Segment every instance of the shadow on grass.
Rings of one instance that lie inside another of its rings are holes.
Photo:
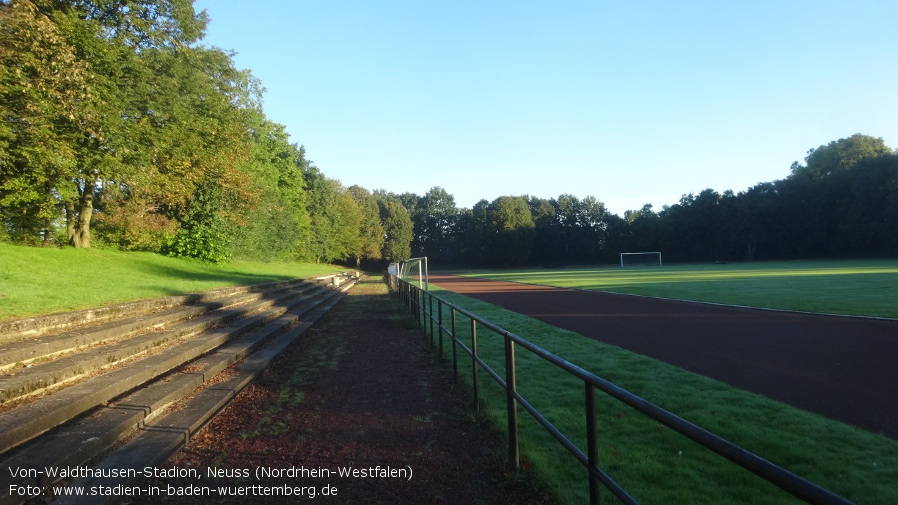
[[[209,289],[222,286],[248,285],[285,280],[301,277],[301,275],[294,276],[282,274],[256,274],[227,270],[228,266],[222,267],[220,271],[208,270],[214,267],[200,265],[195,269],[172,265],[165,265],[150,261],[139,260],[133,263],[135,273],[146,275],[156,280],[172,282],[168,284],[145,285],[146,289],[169,295],[173,295]]]

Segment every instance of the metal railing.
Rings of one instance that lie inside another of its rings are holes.
[[[567,450],[587,471],[590,505],[599,504],[600,483],[625,504],[639,503],[599,467],[596,406],[596,389],[675,431],[806,502],[817,505],[852,505],[849,501],[643,399],[581,368],[482,318],[431,293],[400,279],[391,279],[391,285],[397,286],[400,298],[408,310],[415,318],[419,328],[429,329],[431,340],[439,338],[439,351],[442,358],[444,333],[452,339],[453,381],[458,379],[458,347],[472,359],[472,385],[475,410],[479,408],[478,368],[481,368],[505,390],[507,408],[508,456],[510,467],[520,469],[517,405],[521,406]],[[515,357],[516,347],[521,347],[543,360],[552,364],[583,382],[585,399],[586,451],[582,450],[550,422],[517,391]],[[501,336],[504,341],[504,376],[491,368],[477,353],[477,331],[479,325]],[[457,337],[457,317],[458,313],[470,319],[470,347]],[[450,328],[445,326],[443,320],[444,307],[450,311]],[[433,335],[436,325],[438,336]],[[434,301],[438,307],[434,313]]]

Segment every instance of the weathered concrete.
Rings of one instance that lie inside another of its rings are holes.
[[[164,349],[158,349],[120,367],[110,367],[98,375],[0,413],[0,466],[29,468],[83,465],[95,459],[121,439],[150,424],[159,426],[169,433],[159,413],[196,390],[231,364],[243,359],[239,374],[248,382],[218,384],[208,393],[196,395],[203,399],[188,412],[201,412],[198,418],[187,425],[188,431],[207,422],[235,392],[241,389],[287,345],[338,302],[353,283],[353,279],[338,290],[331,282],[315,286],[311,284],[277,283],[257,301],[237,307],[225,300],[216,303],[223,307],[231,307],[174,325],[163,334],[199,324],[216,329],[180,337],[177,343]],[[9,485],[49,486],[54,479],[42,475],[15,479],[7,472],[0,477],[0,504],[21,503],[23,499],[8,494]],[[102,351],[73,354],[68,366],[82,358],[84,363],[110,356],[118,343]],[[132,347],[147,340],[142,337],[119,343]],[[216,397],[222,384],[230,384],[231,393]],[[167,422],[183,425],[185,412]],[[83,417],[60,426],[64,422],[78,416]],[[164,380],[153,380],[168,372]],[[202,322],[213,319],[218,321],[212,324]],[[240,291],[230,296],[239,297]]]

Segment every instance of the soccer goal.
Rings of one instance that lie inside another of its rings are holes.
[[[417,282],[421,290],[428,291],[428,282],[427,257],[420,257],[406,260],[399,263],[399,270],[398,277],[409,282]]]
[[[660,252],[629,252],[625,253],[620,253],[620,257],[621,267],[630,266],[662,266],[662,257]]]

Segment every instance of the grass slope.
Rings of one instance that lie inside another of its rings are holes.
[[[614,268],[575,268],[554,270],[538,269],[461,273],[465,275],[493,279],[547,285],[749,306],[823,313],[874,316],[898,318],[898,260],[859,260],[855,261],[820,261],[764,262],[718,265],[692,264],[656,267]]]
[[[8,319],[52,312],[67,311],[135,300],[203,291],[219,287],[250,284],[294,278],[301,278],[338,271],[342,268],[324,264],[235,262],[221,266],[211,265],[197,260],[172,258],[150,253],[109,251],[96,249],[50,248],[31,248],[0,243],[0,319]]]
[[[858,504],[898,503],[898,442],[815,415],[639,355],[546,324],[476,300],[435,288],[434,293],[664,408]],[[721,457],[598,392],[600,466],[642,503],[784,504],[801,502]],[[579,447],[585,451],[584,384],[522,349],[516,354],[518,391]],[[588,503],[585,470],[523,410],[519,409],[522,461],[544,479],[563,503]],[[505,432],[505,392],[481,370],[481,395],[493,424]],[[482,327],[478,331],[478,354],[504,377],[502,338]],[[456,323],[461,340],[470,343],[470,321],[460,315]],[[470,359],[459,350],[460,377],[470,383]],[[609,493],[603,492],[603,503],[618,503]],[[443,352],[448,360],[452,352],[446,337]],[[450,327],[448,310],[443,319],[445,327]]]

